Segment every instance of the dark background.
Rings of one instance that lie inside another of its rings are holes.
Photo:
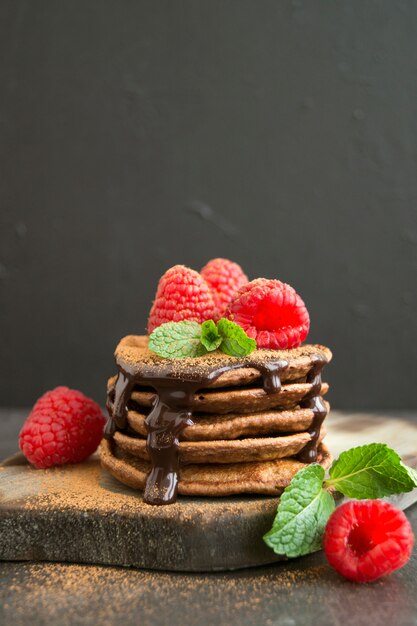
[[[30,405],[44,391],[60,383],[76,387],[104,402],[106,376],[113,373],[112,351],[121,335],[143,332],[158,278],[171,264],[184,263],[198,269],[214,256],[226,256],[241,263],[250,277],[276,277],[292,284],[306,301],[313,322],[309,340],[331,346],[335,362],[327,369],[335,408],[417,408],[416,384],[417,172],[417,3],[413,1],[201,0],[176,1],[102,0],[42,1],[2,0],[0,7],[0,402],[4,405]]]

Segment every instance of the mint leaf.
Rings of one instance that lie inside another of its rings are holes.
[[[385,444],[379,443],[373,443],[353,448],[342,453],[338,460],[334,461],[329,472],[330,477],[325,482],[325,486],[332,487],[349,498],[362,499],[368,498],[372,499],[410,491],[417,486],[416,473],[412,468],[407,468],[401,461],[399,455]]]
[[[202,325],[191,321],[169,322],[161,325],[150,334],[148,348],[163,358],[174,358],[197,357],[220,348],[223,352],[232,356],[245,356],[253,351],[256,347],[256,342],[247,336],[245,332],[241,327],[227,319],[221,319],[216,326],[213,320],[207,320]]]
[[[219,347],[222,342],[222,338],[219,334],[217,327],[213,320],[208,320],[202,323],[201,330],[201,337],[200,341],[207,350],[207,351],[211,351],[215,350]]]
[[[197,322],[187,321],[182,321],[178,322],[169,322],[161,325],[154,330],[150,335],[148,345],[149,349],[164,358],[180,358],[201,356],[206,353],[206,349],[201,342],[201,326]]]
[[[328,520],[335,507],[333,497],[323,489],[324,469],[318,464],[312,464],[302,469],[295,475],[290,484],[284,491],[280,499],[276,516],[272,528],[263,538],[266,544],[273,549],[275,553],[289,557],[301,556],[321,549],[322,545],[322,536]]]
[[[229,320],[223,318],[217,323],[217,327],[219,334],[222,338],[222,342],[219,347],[226,354],[239,357],[248,355],[256,349],[256,341],[248,337],[244,330],[240,326]]]

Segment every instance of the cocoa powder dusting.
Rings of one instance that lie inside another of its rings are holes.
[[[219,624],[256,623],[275,624],[270,614],[276,612],[277,595],[284,594],[288,604],[296,602],[296,595],[302,588],[307,595],[306,602],[313,601],[318,582],[329,576],[329,568],[325,565],[289,570],[284,565],[248,572],[213,574],[174,574],[134,570],[112,567],[66,564],[26,564],[23,569],[19,564],[7,563],[9,583],[0,590],[0,599],[4,598],[0,615],[14,625],[26,624],[30,614],[32,624],[58,624],[62,626],[78,624],[97,624],[101,626],[138,624],[156,626],[169,623],[190,623]],[[247,621],[249,614],[254,620]]]
[[[142,493],[121,484],[101,468],[98,458],[95,454],[89,461],[79,464],[41,470],[32,470],[36,479],[36,489],[30,494],[26,494],[21,507],[27,510],[73,510],[85,512],[98,512],[116,515],[120,513],[134,514],[146,510],[146,514],[151,517],[186,521],[207,515],[207,501],[200,498],[182,498],[181,501],[163,509],[144,503]],[[265,511],[265,507],[276,507],[276,498],[261,497],[239,501],[235,500],[217,499],[210,502],[211,509],[219,514],[236,517],[237,523],[242,513]],[[9,470],[11,480],[13,480],[12,474]]]

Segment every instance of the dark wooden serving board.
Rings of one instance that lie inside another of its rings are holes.
[[[93,457],[87,463],[48,470],[33,470],[19,453],[0,466],[0,560],[39,560],[120,565],[172,571],[204,571],[229,570],[271,563],[279,559],[262,541],[262,536],[271,527],[279,499],[266,497],[198,498],[180,498],[176,504],[165,507],[154,507],[144,504],[140,493],[123,486],[101,469],[98,459]],[[345,449],[373,441],[385,442],[397,450],[408,464],[417,467],[417,423],[383,416],[332,413],[328,420],[328,435],[326,440],[335,457]],[[403,510],[417,501],[417,489],[410,493],[390,499]]]

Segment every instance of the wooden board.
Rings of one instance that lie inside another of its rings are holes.
[[[162,570],[189,571],[210,571],[234,569],[271,563],[279,559],[262,541],[262,536],[271,526],[279,499],[266,497],[198,498],[180,498],[176,504],[166,507],[154,507],[144,504],[140,494],[120,484],[101,468],[98,459],[94,458],[83,464],[47,470],[33,470],[20,454],[4,462],[0,469],[0,560],[41,560],[120,565]],[[397,450],[408,464],[417,467],[417,423],[374,415],[351,415],[332,413],[328,420],[327,443],[335,456],[345,449],[372,441],[385,442]],[[396,505],[405,509],[417,500],[417,490],[391,499]]]

